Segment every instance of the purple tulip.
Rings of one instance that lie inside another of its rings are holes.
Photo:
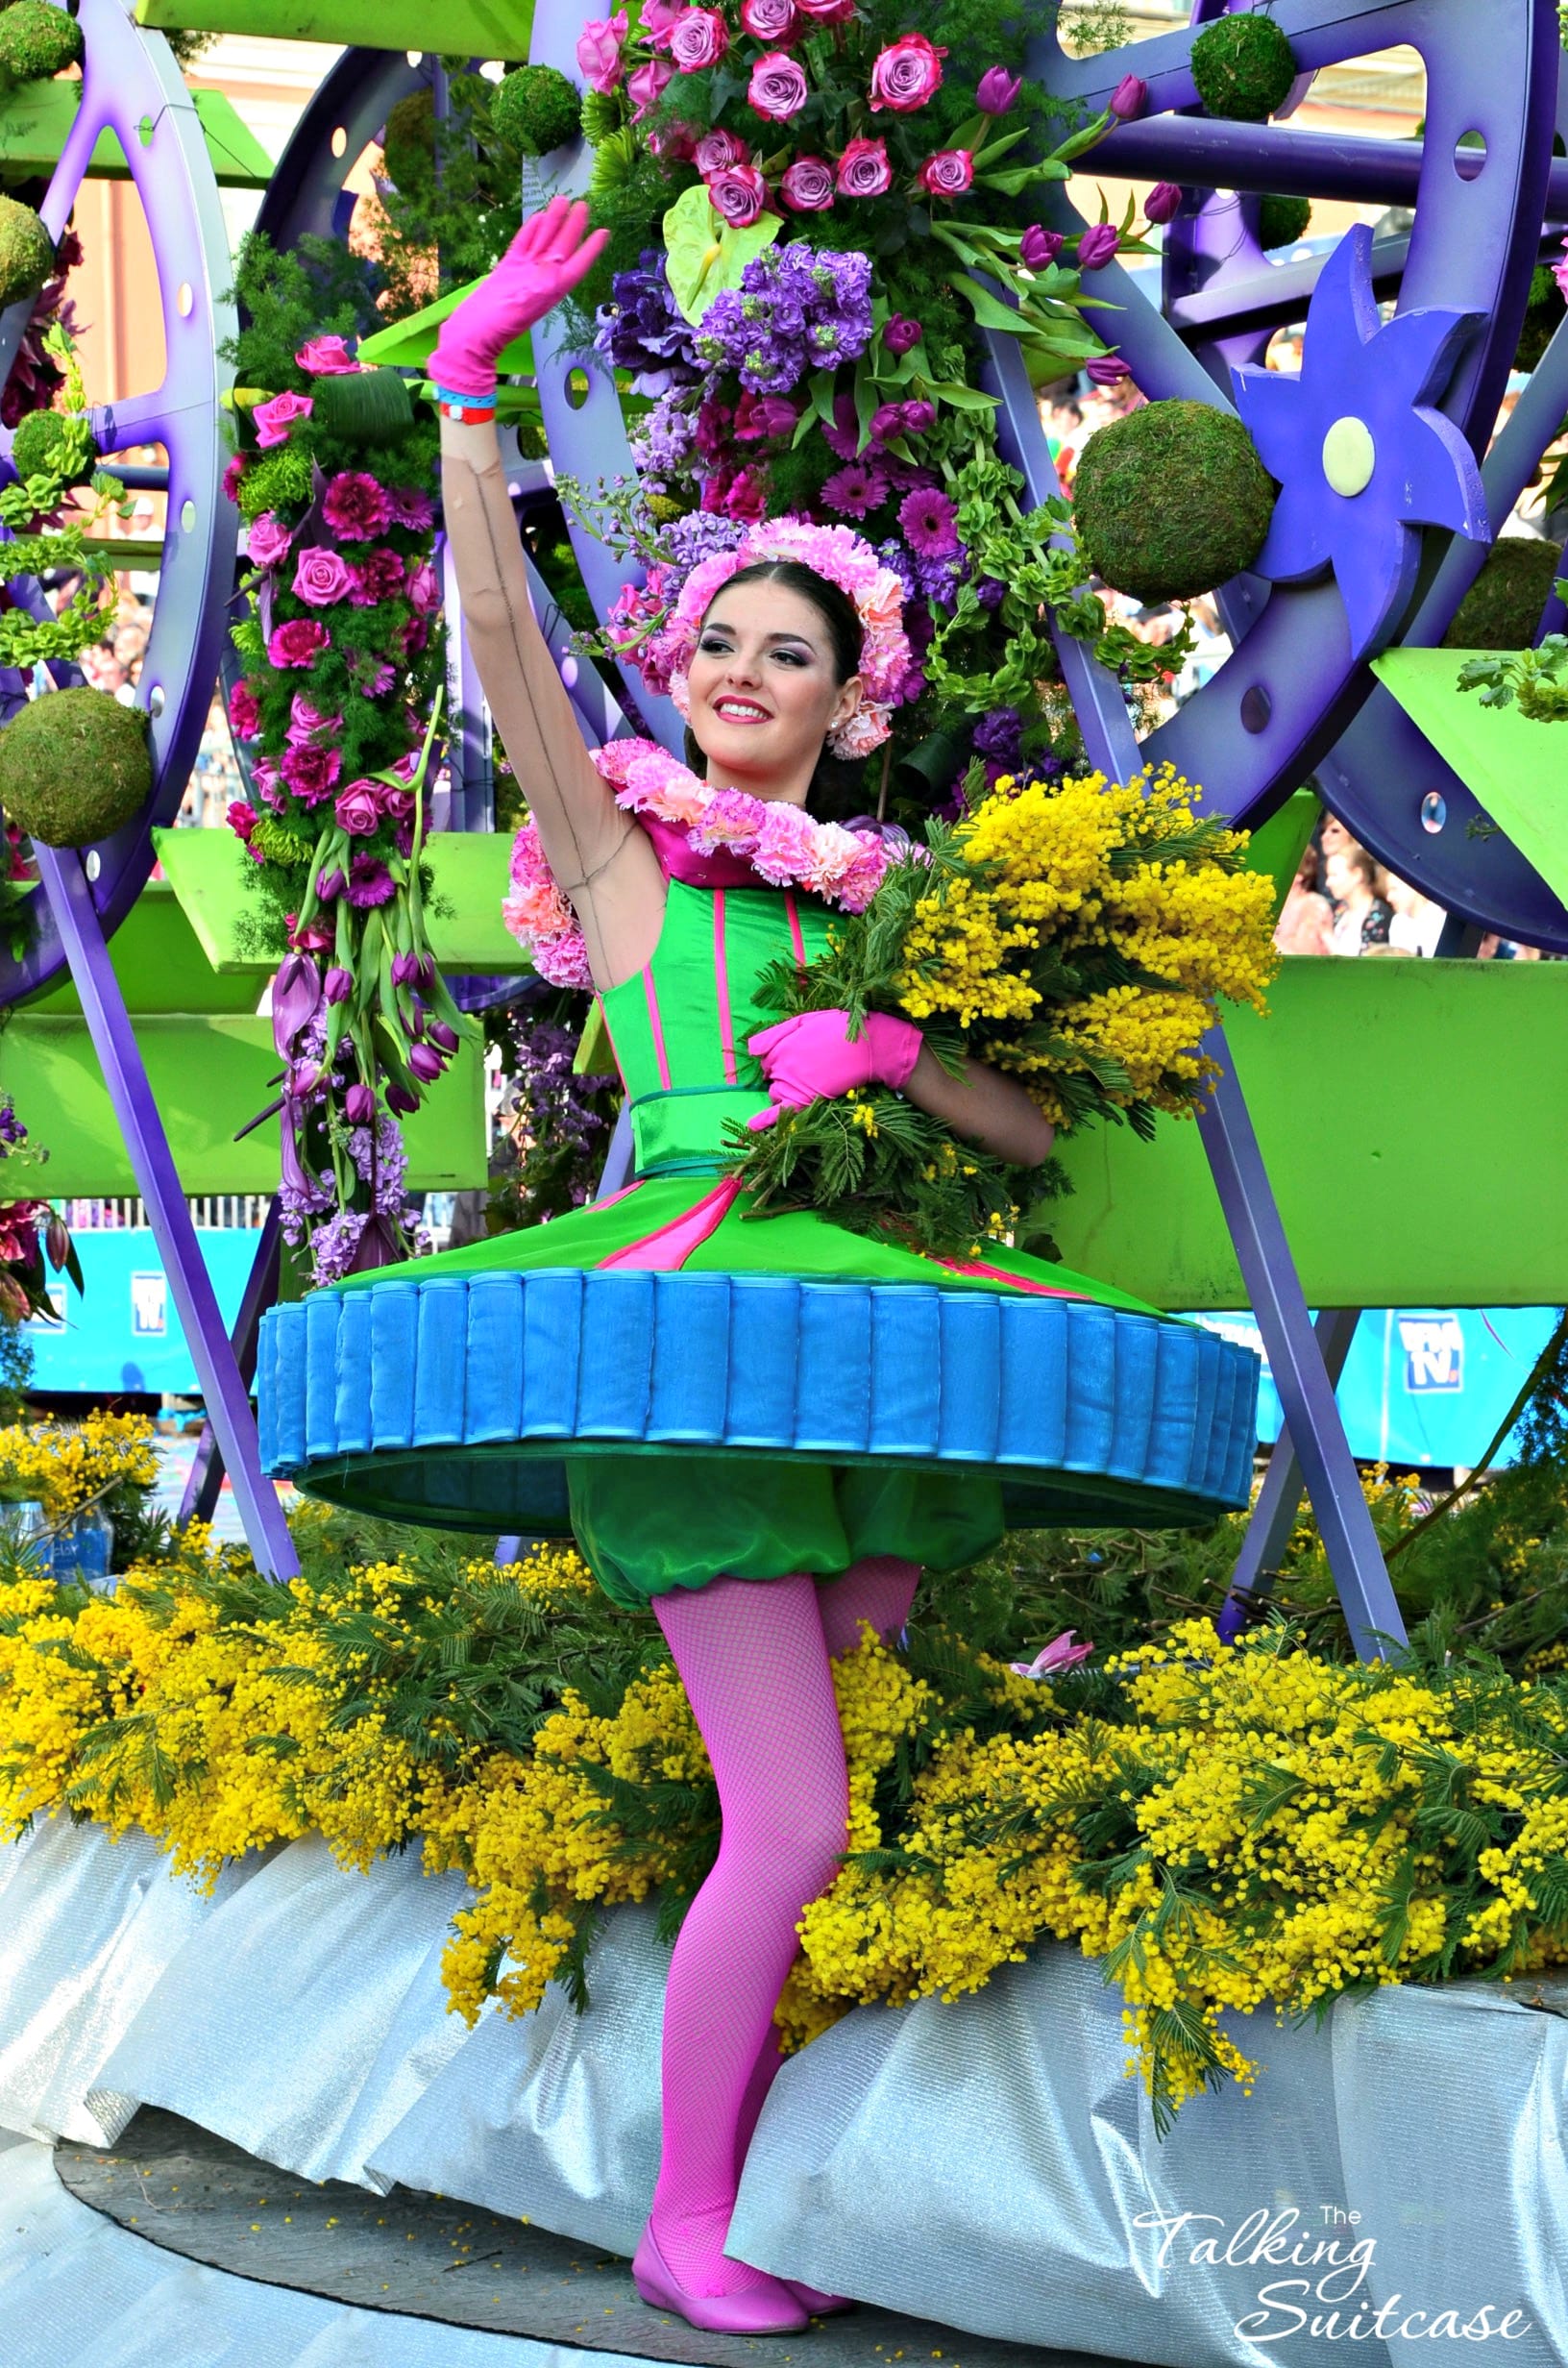
[[[287,1060],[296,1038],[314,1016],[322,999],[321,982],[315,965],[307,953],[294,952],[284,957],[274,981],[272,1002],[273,1034],[278,1056]]]
[[[419,985],[427,991],[434,987],[438,974],[435,961],[429,954],[423,954],[418,957]]]
[[[290,1068],[284,1086],[284,1093],[290,1099],[303,1100],[315,1092],[321,1081],[322,1069],[319,1063],[307,1062]]]
[[[935,406],[925,399],[914,399],[901,404],[901,422],[904,432],[911,434],[924,433],[933,426],[937,415]]]
[[[923,339],[923,328],[919,322],[899,314],[893,314],[885,324],[882,334],[884,345],[888,351],[900,356],[914,349]]]
[[[1094,385],[1107,387],[1118,384],[1131,376],[1129,365],[1114,353],[1092,358],[1087,365],[1086,375]]]
[[[1065,244],[1064,234],[1036,225],[1027,227],[1020,243],[1020,263],[1031,272],[1042,271],[1058,259]]]
[[[1115,257],[1119,244],[1119,234],[1115,225],[1107,223],[1090,225],[1079,236],[1077,260],[1080,271],[1089,271],[1102,267]]]
[[[975,94],[975,102],[978,111],[989,116],[998,117],[1008,114],[1017,104],[1021,86],[1021,79],[1009,74],[1004,67],[992,66],[982,76]]]
[[[357,1082],[349,1088],[344,1099],[345,1113],[351,1123],[357,1125],[373,1123],[376,1114],[376,1101],[373,1090],[361,1082]]]
[[[395,986],[407,986],[415,984],[419,977],[419,958],[410,951],[401,951],[394,956],[392,964],[392,976]]]
[[[455,1031],[447,1024],[439,1020],[429,1020],[427,1024],[426,1034],[430,1041],[450,1054],[457,1052],[459,1040]]]
[[[318,899],[325,903],[334,901],[344,894],[348,884],[346,876],[340,867],[333,867],[331,871],[321,874],[318,877],[316,889]]]
[[[1146,110],[1148,98],[1148,87],[1143,80],[1130,73],[1119,82],[1109,102],[1109,111],[1117,121],[1127,122],[1142,115]]]
[[[428,1044],[420,1043],[413,1046],[408,1056],[408,1067],[414,1077],[424,1083],[433,1082],[442,1075],[445,1066],[444,1056]]]
[[[337,1005],[347,1000],[353,993],[355,980],[352,972],[341,966],[335,964],[328,970],[323,984],[324,997],[329,1004]]]
[[[387,1086],[385,1098],[389,1109],[396,1114],[410,1115],[420,1108],[420,1097],[398,1083],[394,1082]]]
[[[70,1236],[63,1221],[57,1213],[51,1213],[45,1234],[45,1250],[51,1269],[58,1272],[62,1269],[70,1248]]]
[[[1152,224],[1166,224],[1173,218],[1180,209],[1182,192],[1176,185],[1162,181],[1151,189],[1145,201],[1144,210],[1146,219]]]

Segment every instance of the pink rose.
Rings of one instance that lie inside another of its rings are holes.
[[[930,195],[946,199],[955,198],[971,188],[973,181],[973,167],[971,152],[962,149],[938,151],[921,165],[917,177],[920,185]]]
[[[354,580],[348,564],[338,552],[325,546],[310,546],[301,550],[296,555],[296,569],[291,589],[296,597],[311,606],[326,606],[347,598],[353,589]]]
[[[796,0],[800,12],[817,23],[834,23],[847,20],[853,13],[854,0]]]
[[[669,83],[674,79],[675,70],[672,63],[659,60],[649,60],[637,67],[628,80],[626,88],[634,104],[633,121],[638,120],[657,104]]]
[[[683,73],[694,73],[712,67],[729,47],[729,33],[723,17],[717,10],[693,7],[684,11],[670,37],[670,53],[677,68]]]
[[[263,449],[270,449],[287,442],[290,428],[297,422],[310,416],[313,406],[310,398],[288,392],[284,392],[255,407],[251,415],[257,431],[258,445]]]
[[[677,121],[659,129],[650,130],[646,136],[650,153],[676,162],[689,161],[694,159],[698,142],[696,133],[691,126]]]
[[[256,564],[264,567],[274,566],[286,555],[292,541],[292,533],[273,512],[262,512],[251,525],[248,540],[249,555]]]
[[[870,87],[870,103],[872,112],[885,108],[897,112],[913,111],[926,105],[943,81],[941,61],[947,53],[944,48],[935,48],[924,35],[912,32],[883,49],[874,62]]]
[[[350,596],[353,605],[370,607],[401,596],[404,586],[404,570],[403,561],[395,552],[383,547],[369,552],[364,558],[352,563],[353,586]]]
[[[801,110],[808,95],[806,78],[802,67],[783,51],[774,51],[762,56],[753,63],[747,92],[748,103],[756,112],[772,121],[787,121]]]
[[[782,200],[791,210],[798,211],[823,210],[832,207],[834,191],[833,170],[823,159],[812,156],[799,158],[786,169],[780,181],[779,193]]]
[[[837,192],[845,196],[867,198],[884,195],[892,185],[892,169],[885,143],[882,139],[861,138],[849,141],[839,160],[836,180]]]
[[[333,813],[339,826],[350,835],[369,836],[380,827],[381,816],[378,785],[366,778],[353,783],[336,798]]]
[[[641,32],[654,49],[666,49],[674,27],[685,12],[685,0],[644,0],[641,15]]]
[[[748,144],[727,130],[716,129],[705,134],[695,148],[693,160],[699,174],[705,181],[733,166],[748,164],[750,158]]]
[[[776,47],[785,47],[801,36],[800,18],[794,0],[743,0],[741,22],[745,31],[754,38]]]
[[[324,519],[332,531],[344,540],[367,540],[384,529],[391,519],[391,506],[386,492],[373,476],[359,470],[336,473],[327,485],[322,506]]]
[[[398,823],[410,821],[414,815],[416,802],[413,791],[406,787],[393,788],[380,784],[380,804],[386,817]]]
[[[349,352],[343,339],[338,335],[321,334],[307,340],[296,354],[294,358],[298,367],[312,375],[340,375],[359,373],[363,367]]]
[[[328,716],[301,693],[296,693],[291,700],[290,723],[285,736],[290,746],[314,745],[321,734],[334,732],[341,728],[342,714]]]
[[[628,26],[628,15],[623,10],[609,19],[588,19],[576,42],[576,53],[577,64],[590,87],[602,95],[614,90],[622,81],[624,73],[623,52]]]
[[[732,227],[743,228],[754,222],[763,211],[767,197],[767,185],[760,172],[748,164],[732,166],[711,178],[707,184],[709,198],[713,207]]]
[[[405,595],[417,615],[428,616],[440,606],[441,599],[440,582],[433,568],[429,561],[421,560],[408,569],[405,585]]]
[[[271,759],[259,758],[252,765],[252,783],[264,802],[276,810],[281,809],[283,802],[277,765]]]
[[[297,619],[288,621],[275,628],[268,641],[267,652],[269,661],[275,668],[310,667],[330,645],[330,636],[325,627],[315,620]]]
[[[248,742],[257,737],[260,729],[260,711],[255,693],[248,681],[240,681],[229,697],[229,718],[232,731],[236,738]]]
[[[295,796],[307,805],[316,805],[331,794],[341,771],[340,752],[307,744],[284,750],[280,768],[282,777]]]

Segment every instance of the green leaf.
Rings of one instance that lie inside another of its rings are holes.
[[[998,399],[958,382],[925,380],[924,384],[929,395],[956,409],[967,411],[993,411],[997,407]]]
[[[712,207],[704,185],[697,185],[683,192],[662,218],[667,278],[679,309],[691,325],[698,325],[718,294],[739,286],[746,265],[775,240],[784,227],[778,215],[765,215],[747,227],[738,229],[724,222]]]
[[[950,284],[966,298],[979,326],[1017,335],[1028,335],[1035,333],[1029,320],[1020,312],[1003,304],[988,289],[965,273],[954,273]]]

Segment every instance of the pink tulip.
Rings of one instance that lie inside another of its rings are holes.
[[[600,94],[608,94],[619,86],[625,74],[624,51],[628,26],[627,13],[623,10],[609,19],[590,19],[585,23],[576,42],[576,54],[578,66],[590,87]]]
[[[1071,1665],[1089,1657],[1093,1649],[1092,1641],[1074,1643],[1075,1629],[1068,1629],[1051,1640],[1037,1656],[1032,1664],[1014,1663],[1009,1665],[1016,1674],[1030,1679],[1044,1679],[1058,1670]]]

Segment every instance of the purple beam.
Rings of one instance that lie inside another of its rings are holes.
[[[263,1222],[231,1342],[240,1377],[248,1390],[256,1370],[260,1318],[279,1296],[281,1223],[279,1199],[273,1196]],[[181,1525],[191,1519],[210,1520],[215,1513],[225,1468],[210,1417],[204,1422],[178,1517]]]
[[[1201,1048],[1220,1068],[1219,1085],[1197,1120],[1218,1196],[1292,1440],[1299,1455],[1348,1628],[1361,1659],[1386,1658],[1378,1631],[1403,1645],[1406,1635],[1270,1182],[1222,1028],[1214,1027]],[[1058,654],[1090,763],[1115,781],[1129,782],[1141,769],[1140,754],[1119,684],[1092,656],[1090,648],[1053,628]],[[997,423],[1002,455],[1023,473],[1032,505],[1060,492],[1060,484],[1017,339],[988,332],[987,389],[1003,398]]]
[[[220,1450],[231,1475],[246,1537],[258,1567],[280,1581],[296,1576],[300,1566],[276,1492],[260,1470],[257,1434],[247,1394],[198,1244],[189,1210],[130,1021],[79,853],[35,843],[34,851],[114,1111],[148,1214]]]
[[[1241,1626],[1241,1593],[1262,1597],[1270,1591],[1271,1581],[1288,1545],[1304,1486],[1303,1472],[1287,1426],[1282,1426],[1232,1579],[1226,1604],[1217,1623],[1223,1635]],[[1361,1314],[1358,1309],[1334,1309],[1321,1311],[1313,1327],[1329,1378],[1336,1391]]]
[[[1425,148],[1419,139],[1407,142],[1251,125],[1167,114],[1122,125],[1106,136],[1093,154],[1111,172],[1129,180],[1169,180],[1183,185],[1337,200],[1360,204],[1414,205],[1418,190]],[[1568,218],[1568,161],[1558,159],[1550,167],[1546,210],[1549,220]],[[1479,148],[1456,148],[1454,163],[1458,179],[1476,180],[1488,160]]]

